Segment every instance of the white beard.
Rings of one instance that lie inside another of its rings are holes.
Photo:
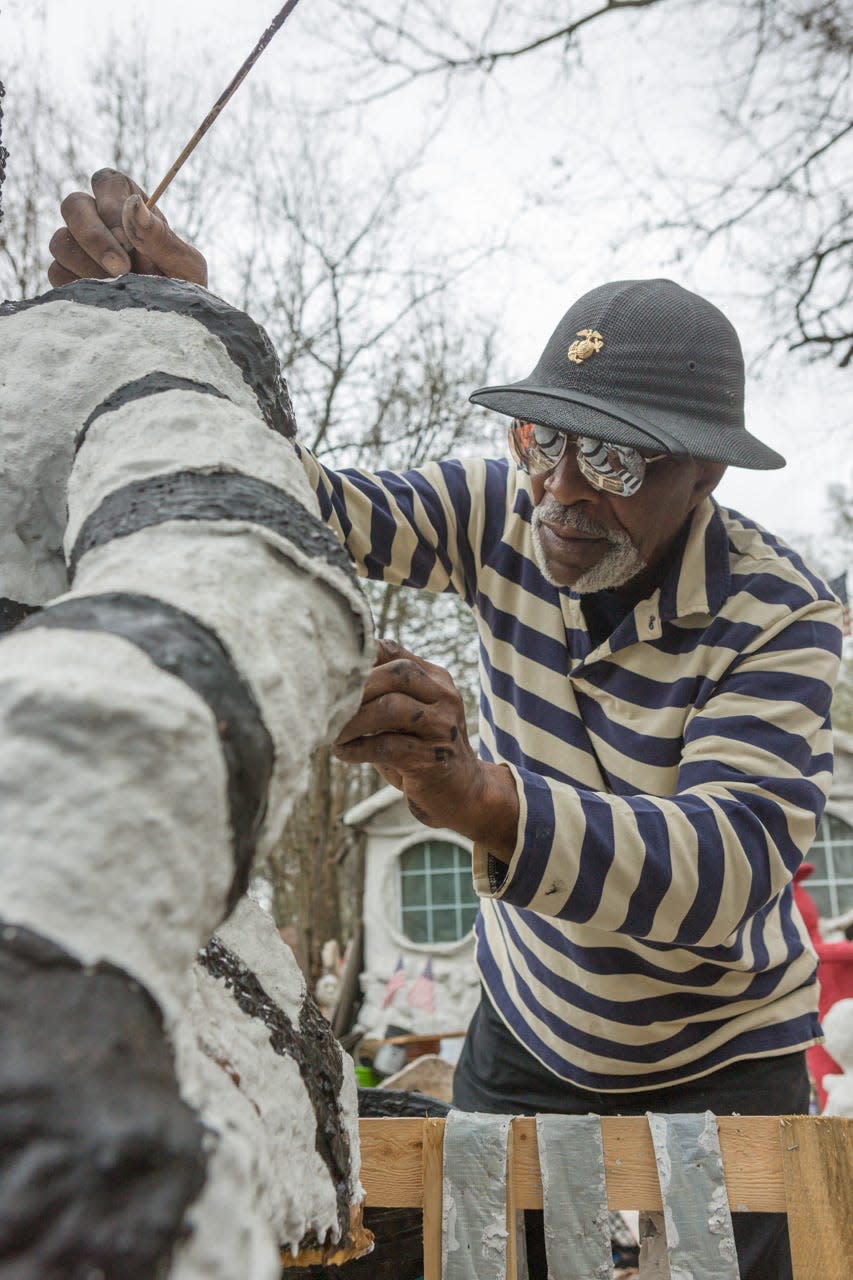
[[[546,581],[557,587],[566,585],[557,581],[549,569],[546,554],[542,544],[540,528],[545,520],[588,534],[605,538],[609,545],[601,559],[578,577],[570,589],[582,595],[621,586],[648,566],[628,533],[609,530],[597,524],[574,507],[567,507],[552,500],[534,508],[531,521],[531,530],[535,560]]]

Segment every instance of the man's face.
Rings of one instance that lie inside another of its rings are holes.
[[[532,522],[534,553],[545,579],[557,587],[570,587],[582,593],[618,587],[647,572],[651,578],[693,510],[714,487],[726,468],[722,464],[667,457],[649,464],[640,490],[630,497],[619,497],[593,488],[579,472],[575,449],[570,446],[553,471],[530,477],[535,506]]]

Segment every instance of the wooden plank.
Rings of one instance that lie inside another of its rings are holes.
[[[767,1116],[717,1116],[724,1175],[731,1212],[785,1212],[785,1191],[778,1137],[779,1133],[779,1118]]]
[[[718,1122],[727,1191],[732,1212],[785,1212],[787,1207],[777,1117],[720,1116]],[[426,1122],[418,1118],[361,1119],[362,1168],[361,1179],[367,1193],[367,1204],[390,1207],[423,1206],[423,1132]],[[652,1142],[645,1117],[603,1117],[602,1132],[610,1209],[662,1209]],[[534,1119],[524,1117],[514,1119],[514,1186],[518,1208],[541,1208],[543,1204]]]
[[[787,1200],[787,1207],[794,1280],[849,1280],[853,1248],[853,1122],[828,1118],[786,1117],[781,1120],[780,1146]]]
[[[512,1123],[508,1136],[507,1155],[506,1215],[507,1236],[506,1257],[506,1280],[517,1280],[518,1274],[517,1247],[517,1225],[516,1221],[517,1205],[517,1195],[516,1190],[517,1176],[513,1154],[514,1144],[515,1122]]]
[[[423,1280],[441,1280],[442,1250],[442,1209],[444,1120],[429,1119],[423,1120],[422,1174],[424,1273]]]
[[[366,1204],[385,1207],[423,1207],[423,1139],[425,1124],[439,1123],[443,1134],[444,1120],[430,1121],[419,1118],[362,1118],[359,1122],[361,1153],[361,1182],[366,1190]]]
[[[785,1201],[780,1154],[778,1150],[778,1117],[719,1116],[717,1120],[729,1204],[732,1212],[782,1212]],[[611,1209],[662,1209],[653,1145],[645,1117],[603,1117],[602,1132],[608,1188],[608,1202]]]

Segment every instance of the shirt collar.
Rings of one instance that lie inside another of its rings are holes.
[[[730,591],[731,573],[727,533],[717,503],[709,496],[693,512],[687,540],[680,558],[671,567],[660,587],[659,606],[660,619],[665,621],[695,615],[715,616]]]

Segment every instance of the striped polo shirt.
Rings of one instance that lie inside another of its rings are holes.
[[[577,594],[546,582],[532,557],[530,479],[504,460],[447,461],[400,474],[325,470],[305,451],[304,462],[322,509],[364,575],[427,590],[457,592],[476,615],[480,640],[480,755],[510,767],[521,804],[517,844],[508,868],[475,848],[474,883],[481,900],[475,953],[485,991],[510,1031],[547,1069],[579,1086],[597,1090],[646,1089],[691,1079],[739,1058],[789,1052],[819,1038],[814,953],[792,898],[791,876],[812,843],[831,782],[832,750],[829,709],[841,648],[840,607],[828,588],[778,538],[708,498],[693,513],[687,538],[661,584],[595,646],[590,638]]]

